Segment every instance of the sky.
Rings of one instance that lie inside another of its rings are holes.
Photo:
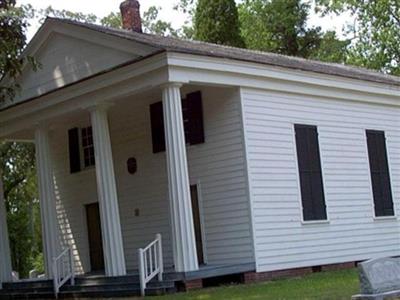
[[[119,4],[124,0],[17,0],[17,4],[30,4],[37,9],[45,8],[51,5],[55,9],[61,10],[63,9],[73,11],[73,12],[92,13],[101,18],[107,15],[111,12],[119,11]],[[186,16],[174,10],[173,8],[178,2],[178,0],[141,0],[141,12],[146,11],[151,6],[161,7],[160,18],[164,20],[172,23],[173,27],[178,28],[184,23]],[[313,13],[308,24],[321,26],[323,30],[335,30],[339,36],[342,36],[342,29],[346,22],[349,21],[349,16],[329,16],[322,19]],[[39,27],[38,22],[33,22],[28,31],[28,40],[32,37]]]

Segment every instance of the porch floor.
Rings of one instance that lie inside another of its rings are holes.
[[[139,276],[137,271],[128,271],[127,276],[108,277],[100,273],[90,273],[76,276],[76,283],[73,287],[69,283],[62,287],[59,296],[61,298],[100,297],[115,297],[138,296],[140,293]],[[155,279],[147,285],[146,295],[157,295],[176,292],[176,283],[181,282],[216,277],[253,271],[255,270],[254,264],[240,264],[236,265],[202,265],[198,271],[183,273],[178,273],[170,269],[165,270],[162,283]],[[35,280],[23,280],[16,282],[3,284],[3,290],[0,290],[0,299],[54,299],[52,280]]]
[[[175,272],[172,268],[168,268],[164,270],[164,277],[170,280],[190,280],[207,278],[235,274],[248,272],[255,271],[255,264],[251,263],[246,264],[240,264],[218,265],[203,265],[199,266],[199,270],[190,272],[182,273]],[[105,277],[104,272],[92,272],[78,275],[77,274],[77,278],[98,278]],[[127,276],[138,276],[138,270],[127,270]]]

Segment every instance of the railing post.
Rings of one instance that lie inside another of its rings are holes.
[[[145,273],[146,272],[144,262],[143,253],[144,253],[142,248],[141,247],[138,251],[139,261],[139,278],[140,282],[141,296],[145,296],[145,290],[146,286],[145,277],[146,276]]]
[[[70,269],[71,273],[71,285],[75,285],[75,276],[74,259],[72,246],[70,246],[70,265],[71,271]]]
[[[159,271],[158,276],[158,280],[161,281],[163,280],[163,272],[164,270],[163,265],[163,261],[162,244],[162,239],[161,234],[157,234],[156,237],[156,238],[158,241],[158,265],[160,270]]]
[[[53,274],[53,281],[55,297],[58,298],[59,287],[58,286],[58,271],[57,262],[56,258],[53,258],[53,264],[52,268]]]

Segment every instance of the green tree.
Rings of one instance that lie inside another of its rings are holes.
[[[346,12],[351,14],[354,18],[354,22],[347,34],[353,41],[349,51],[348,63],[369,68],[396,75],[400,75],[400,1],[396,0],[381,0],[377,1],[359,0],[319,0],[320,7],[324,8],[326,13],[333,12],[338,14]]]
[[[219,44],[238,47],[244,47],[245,44],[240,34],[240,27],[237,7],[234,0],[198,0],[194,17],[194,39]]]
[[[0,142],[0,169],[4,183],[4,196],[6,205],[13,269],[19,272],[25,278],[34,266],[34,262],[38,262],[41,251],[41,236],[39,212],[39,206],[36,194],[34,151],[33,145]],[[30,19],[34,17],[35,12],[31,5],[16,7],[14,0],[0,0],[0,7],[0,102],[7,100],[12,100],[19,88],[16,79],[20,74],[25,63],[30,63],[34,68],[38,65],[32,57],[25,57],[21,55],[26,43],[26,37],[25,33]]]
[[[15,80],[21,72],[23,66],[26,62],[30,63],[34,66],[36,66],[32,57],[22,57],[21,54],[23,49],[26,44],[26,37],[25,33],[28,26],[28,18],[32,18],[32,7],[28,5],[28,6],[15,7],[15,0],[1,0],[0,3],[0,83],[0,104],[7,99],[13,98],[19,87],[18,83]]]
[[[178,36],[178,31],[173,28],[170,22],[162,21],[164,20],[159,19],[159,13],[162,7],[151,6],[148,10],[143,13],[142,24],[144,32],[154,34],[165,36]],[[108,27],[122,29],[122,21],[120,13],[111,12],[111,13],[101,19],[100,20],[100,24]]]
[[[120,29],[122,28],[122,23],[121,14],[118,12],[111,12],[111,13],[104,17],[100,20],[100,24],[103,26]]]
[[[8,143],[4,142],[0,144],[0,169],[4,185],[4,195],[6,202],[7,218],[13,269],[19,273],[21,277],[27,277],[30,270],[34,269],[40,261],[40,255],[42,251],[41,236],[40,213],[39,204],[37,195],[34,146],[33,144],[25,143]]]
[[[54,17],[58,18],[67,19],[83,22],[90,23],[96,23],[98,19],[96,15],[92,14],[86,14],[79,12],[74,12],[67,10],[61,10],[55,9],[51,6],[46,7],[48,8],[38,10],[37,13],[40,17],[40,22],[42,23],[45,19],[47,17]]]
[[[322,37],[318,48],[313,51],[309,56],[309,58],[321,61],[330,62],[342,63],[346,63],[348,59],[348,48],[350,44],[350,40],[341,40],[337,37],[336,32],[332,31],[327,31],[329,32],[324,33]]]
[[[197,3],[195,0],[180,0],[177,5],[174,6],[174,9],[180,13],[182,15],[186,16],[184,23],[181,27],[179,36],[182,38],[191,39],[193,39],[194,35],[194,30],[192,16],[196,15],[195,14],[196,7]]]
[[[242,26],[242,34],[248,48],[307,58],[311,56],[321,45],[323,34],[320,27],[308,27],[307,22],[309,15],[310,3],[299,0],[285,0],[287,1],[275,0],[268,1],[262,0],[245,0],[239,7],[240,18]]]
[[[120,12],[112,12],[103,18],[99,18],[93,14],[86,14],[78,12],[74,12],[66,10],[58,10],[53,8],[50,6],[45,9],[40,10],[36,13],[40,16],[40,22],[43,22],[47,16],[60,18],[73,20],[81,22],[90,23],[94,24],[99,23],[104,26],[120,29],[122,28],[122,23],[121,16]],[[166,36],[166,35],[177,36],[179,32],[173,28],[170,22],[163,21],[159,17],[159,13],[162,7],[151,6],[148,10],[143,13],[142,23],[144,32],[154,34]]]
[[[143,13],[142,25],[143,27],[144,32],[149,33],[165,36],[178,36],[178,31],[173,28],[170,22],[162,21],[164,20],[159,19],[159,12],[161,9],[161,7],[151,6],[148,10]]]

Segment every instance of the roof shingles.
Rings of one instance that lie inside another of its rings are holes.
[[[159,50],[223,58],[259,63],[274,66],[313,72],[344,77],[368,81],[400,86],[400,77],[388,75],[378,72],[362,68],[333,63],[329,63],[271,53],[238,48],[197,41],[192,41],[143,33],[111,28],[93,24],[89,24],[65,19],[49,18],[51,20],[71,24],[104,33],[152,46]]]

